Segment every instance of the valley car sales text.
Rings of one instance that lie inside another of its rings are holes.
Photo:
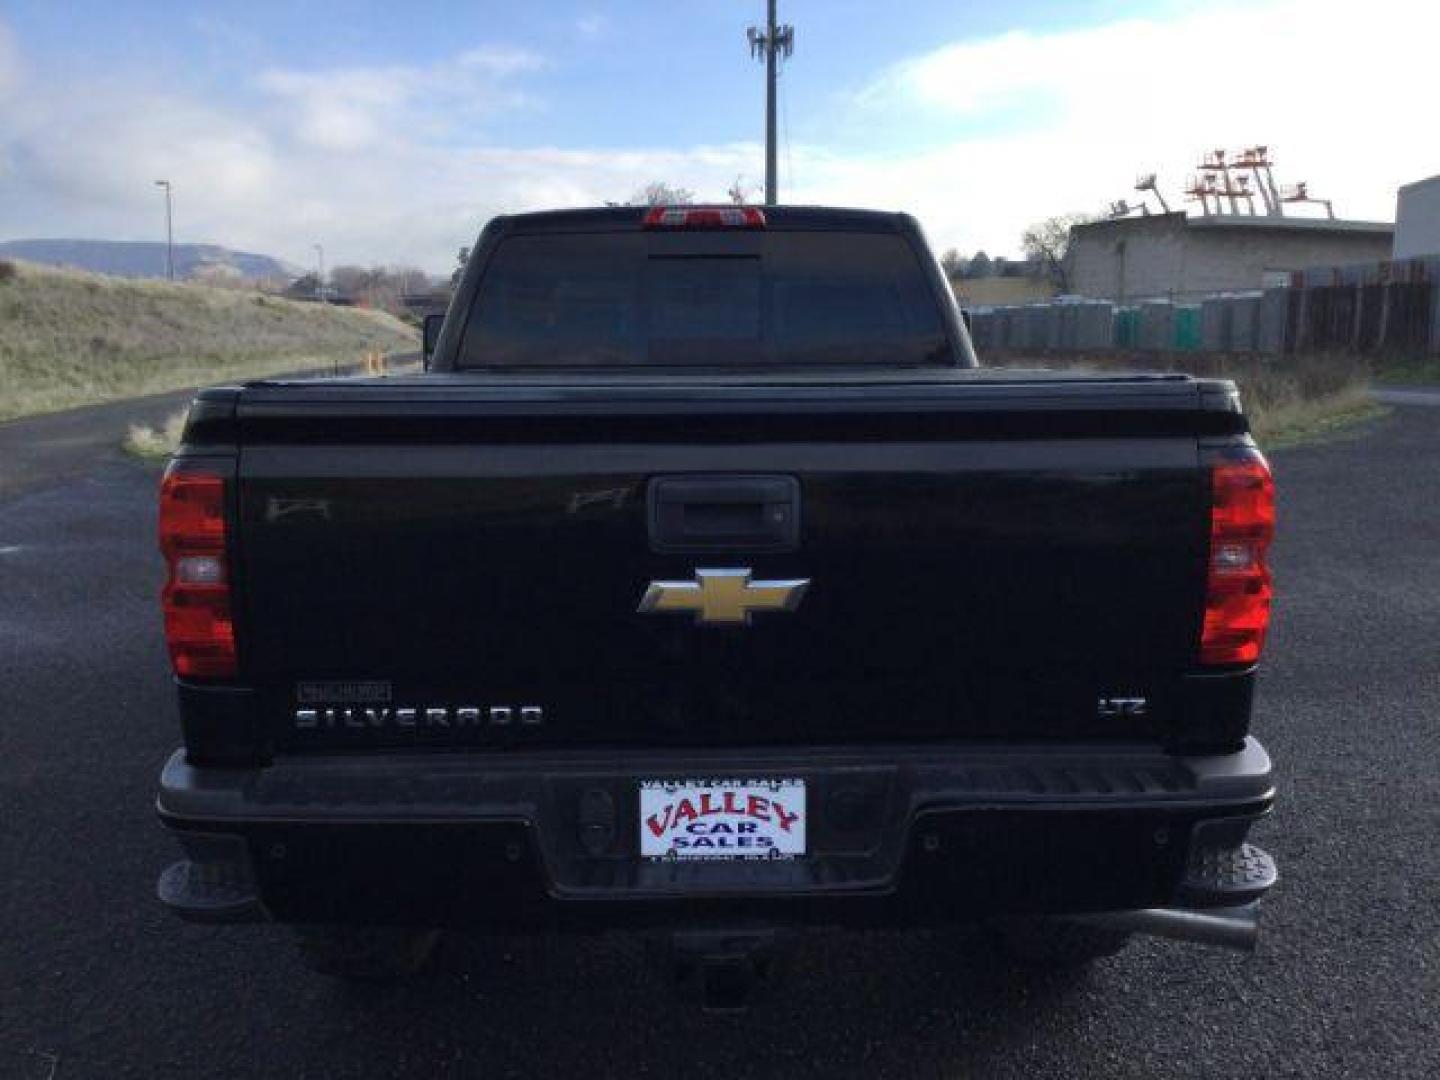
[[[726,790],[718,800],[712,792],[699,793],[698,798],[683,796],[646,818],[645,826],[658,839],[670,834],[668,842],[673,851],[699,855],[710,852],[732,856],[750,854],[761,856],[777,853],[775,840],[761,825],[776,826],[788,834],[800,820],[802,814],[787,809],[779,800],[751,793],[738,796],[736,791]]]

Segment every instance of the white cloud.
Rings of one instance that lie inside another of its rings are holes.
[[[755,146],[704,146],[686,151],[611,151],[556,147],[525,149],[460,145],[410,136],[423,130],[429,83],[343,72],[265,78],[265,92],[286,102],[272,111],[223,107],[120,88],[77,87],[75,93],[25,96],[25,123],[0,126],[0,163],[11,153],[19,164],[0,201],[0,237],[45,236],[152,237],[163,222],[153,180],[163,177],[174,181],[177,237],[273,254],[300,265],[309,263],[311,243],[324,243],[329,263],[406,262],[447,273],[459,245],[471,243],[483,222],[495,214],[558,206],[593,205],[626,195],[657,176],[697,189],[722,188],[711,181],[741,171],[759,156]]]
[[[1440,35],[1440,6],[1429,0],[1371,0],[1361,8],[1346,0],[1278,0],[1227,7],[1208,5],[1167,19],[1135,20],[1045,34],[1020,32],[942,47],[887,70],[856,97],[865,114],[915,115],[960,134],[945,144],[895,162],[837,161],[812,188],[824,197],[885,193],[889,202],[909,206],[921,215],[939,242],[1013,252],[1024,224],[1051,213],[1098,209],[1119,197],[1138,198],[1130,188],[1137,173],[1156,171],[1173,206],[1182,206],[1181,189],[1205,150],[1267,143],[1278,160],[1280,180],[1305,179],[1344,216],[1389,219],[1399,184],[1437,171],[1436,146],[1424,117],[1433,94],[1433,43]]]
[[[593,205],[622,198],[656,177],[720,195],[727,180],[759,158],[759,148],[746,145],[627,151],[564,147],[519,148],[483,145],[484,121],[497,110],[523,107],[529,99],[518,80],[545,67],[545,59],[526,50],[497,45],[477,47],[432,64],[322,70],[264,70],[254,78],[261,107],[164,93],[152,87],[67,78],[24,85],[14,110],[0,109],[0,162],[15,161],[13,195],[0,200],[0,236],[91,236],[125,238],[152,236],[160,221],[154,179],[174,181],[177,237],[271,253],[299,264],[309,262],[311,243],[324,242],[328,262],[408,262],[447,272],[457,247],[471,242],[484,221],[495,214],[558,206]]]
[[[460,55],[459,62],[462,67],[482,70],[494,76],[501,77],[540,70],[547,66],[545,58],[529,50],[511,46],[488,45],[467,50]]]
[[[292,135],[318,149],[344,152],[373,149],[421,126],[421,133],[435,133],[439,124],[458,125],[503,107],[514,108],[526,103],[527,97],[509,87],[514,76],[543,69],[546,61],[536,53],[510,46],[488,45],[465,50],[456,57],[425,66],[403,65],[345,68],[316,71],[268,70],[260,74],[257,85],[279,103],[278,116],[288,121]]]
[[[929,141],[902,153],[798,143],[782,159],[782,196],[791,201],[886,207],[917,213],[936,245],[1014,254],[1022,227],[1038,218],[1130,196],[1135,173],[1157,170],[1173,201],[1200,152],[1267,141],[1279,157],[1281,179],[1306,179],[1345,216],[1389,218],[1397,184],[1440,171],[1429,123],[1432,42],[1440,35],[1440,7],[1427,0],[1369,0],[1362,10],[1338,0],[1254,0],[1245,6],[1054,32],[1019,32],[945,45],[881,72],[849,101],[845,115],[856,128],[904,130],[912,144],[929,129]],[[479,45],[430,64],[264,71],[254,81],[260,104],[59,73],[47,77],[23,61],[0,23],[0,236],[151,236],[161,220],[152,181],[163,175],[176,183],[177,234],[308,262],[311,243],[324,242],[329,262],[408,261],[441,272],[491,214],[621,199],[650,180],[661,179],[718,199],[738,173],[756,182],[762,151],[750,142],[614,150],[599,146],[514,147],[486,145],[487,123],[502,110],[533,105],[533,80],[546,58],[509,45]],[[788,79],[805,77],[798,59]]]
[[[575,20],[575,30],[580,37],[592,39],[598,37],[607,31],[610,25],[610,21],[605,15],[598,13],[587,13],[582,15]]]
[[[281,110],[290,120],[292,131],[301,141],[320,149],[340,151],[360,150],[381,140],[399,108],[413,96],[416,90],[414,73],[408,69],[360,69],[313,73],[274,70],[263,72],[258,79],[258,87],[279,100]]]
[[[111,92],[96,92],[82,106],[73,101],[25,98],[14,116],[12,156],[20,163],[26,184],[52,201],[123,210],[131,204],[131,192],[152,188],[155,178],[182,178],[192,197],[219,203],[252,204],[268,196],[278,166],[269,139],[261,128],[227,111],[165,95]]]

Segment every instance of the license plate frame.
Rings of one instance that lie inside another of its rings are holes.
[[[807,856],[808,787],[804,778],[789,776],[768,778],[707,778],[685,777],[640,780],[638,786],[639,857],[646,863],[676,862],[793,861]]]

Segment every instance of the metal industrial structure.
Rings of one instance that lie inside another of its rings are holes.
[[[778,201],[776,120],[776,107],[778,60],[793,55],[794,41],[794,26],[777,24],[777,0],[767,0],[767,24],[764,30],[752,26],[747,31],[752,57],[764,60],[766,67],[766,142],[765,205],[775,205]]]
[[[1170,206],[1159,189],[1156,173],[1152,172],[1147,174],[1142,174],[1136,179],[1135,190],[1144,194],[1152,194],[1160,204],[1162,211],[1166,213],[1170,213]]]
[[[1201,215],[1209,217],[1225,215],[1278,218],[1286,217],[1286,205],[1311,204],[1323,206],[1329,219],[1335,220],[1332,201],[1310,196],[1307,182],[1278,186],[1274,176],[1274,163],[1267,145],[1255,145],[1231,154],[1223,149],[1216,149],[1204,154],[1197,168],[1188,178],[1183,191],[1187,201],[1199,204]],[[1156,197],[1162,213],[1170,213],[1171,209],[1157,182],[1154,172],[1137,177],[1134,190]],[[1152,212],[1143,198],[1135,205],[1125,200],[1114,201],[1109,209],[1111,218],[1126,218],[1137,211],[1143,216]]]

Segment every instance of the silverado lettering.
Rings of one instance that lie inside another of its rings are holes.
[[[538,706],[422,706],[373,706],[359,707],[296,708],[293,715],[294,728],[300,731],[343,728],[356,729],[383,729],[391,727],[410,729],[421,727],[438,728],[492,726],[505,726],[515,723],[530,726],[542,724],[545,718],[544,709]]]

